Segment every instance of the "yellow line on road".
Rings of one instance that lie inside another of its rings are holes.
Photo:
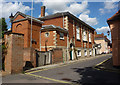
[[[76,62],[71,62],[73,63],[65,64],[59,66],[48,68],[36,70],[37,71],[27,72],[28,73],[33,73],[43,71],[56,68],[61,67],[67,66],[73,64],[78,63]]]
[[[96,65],[97,66],[101,65],[102,64],[108,60],[112,58],[109,58],[105,60]]]
[[[28,73],[26,73],[24,74],[31,75],[32,76],[41,78],[53,81],[61,83],[66,83],[71,84],[73,83],[69,82],[58,80],[46,77],[41,76]]]

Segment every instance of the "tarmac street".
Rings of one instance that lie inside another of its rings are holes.
[[[112,72],[98,70],[93,68],[94,66],[107,59],[112,57],[112,55],[105,55],[103,56],[97,56],[89,59],[79,60],[73,63],[64,64],[62,65],[58,65],[58,66],[46,69],[46,68],[42,70],[38,70],[30,72],[28,72],[25,74],[19,74],[6,76],[2,78],[4,84],[5,83],[50,83],[48,84],[53,83],[64,83],[65,85],[68,84],[68,85],[71,84],[113,84],[111,83],[116,84],[118,84],[119,83],[120,85],[120,74]]]

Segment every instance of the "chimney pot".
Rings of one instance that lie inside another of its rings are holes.
[[[45,15],[45,6],[41,6],[41,17],[44,17]]]

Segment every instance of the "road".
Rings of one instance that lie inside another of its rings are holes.
[[[77,61],[73,63],[68,64],[61,66],[56,67],[51,69],[47,69],[34,71],[30,73],[24,74],[8,75],[10,76],[3,77],[3,83],[14,83],[12,82],[17,83],[50,83],[48,84],[53,83],[59,85],[59,84],[62,85],[61,83],[65,83],[69,85],[70,84],[105,84],[116,83],[120,83],[119,81],[120,77],[120,74],[115,73],[111,72],[103,71],[94,69],[93,67],[97,64],[111,57],[111,55],[108,55],[100,57],[98,55],[97,57],[84,60]]]

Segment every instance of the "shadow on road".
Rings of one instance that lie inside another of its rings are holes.
[[[103,84],[108,85],[117,85],[115,84],[120,85],[120,74],[116,73],[110,72],[105,71],[97,70],[91,67],[87,67],[85,68],[72,68],[76,71],[75,72],[79,73],[80,77],[80,79],[76,81],[71,81],[78,84],[87,85],[100,85],[98,84],[105,85]]]

